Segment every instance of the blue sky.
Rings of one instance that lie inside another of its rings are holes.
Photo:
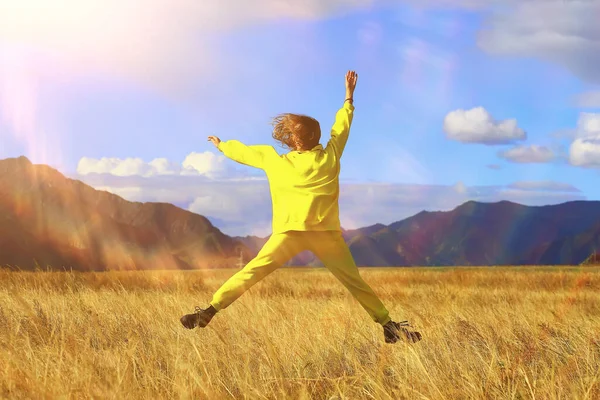
[[[50,164],[68,176],[135,201],[166,201],[207,216],[228,235],[269,234],[271,205],[263,172],[226,160],[205,140],[209,134],[250,144],[271,144],[269,118],[283,112],[305,113],[320,120],[326,142],[335,113],[344,100],[344,73],[351,68],[359,73],[351,137],[342,161],[341,221],[345,228],[392,222],[425,210],[449,210],[467,200],[494,201],[505,199],[532,205],[552,204],[575,199],[599,199],[600,135],[600,31],[593,16],[600,16],[600,6],[592,2],[528,1],[427,0],[417,9],[411,1],[326,0],[285,3],[272,0],[196,2],[185,0],[169,5],[158,0],[149,0],[141,12],[134,0],[114,1],[87,0],[51,9],[40,0],[7,0],[7,11],[0,18],[0,158],[27,155],[33,162]]]

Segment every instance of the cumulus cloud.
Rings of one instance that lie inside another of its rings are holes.
[[[597,22],[597,17],[600,13],[600,1],[529,0],[517,2],[501,11],[494,11],[479,33],[477,42],[480,47],[491,54],[530,57],[535,57],[561,65],[579,77],[590,82],[600,83],[600,26]]]
[[[119,176],[125,176],[138,175],[145,176],[152,175],[152,168],[140,158],[129,158],[125,159],[111,158],[105,158],[97,159],[85,157],[82,157],[79,162],[77,168],[77,173],[84,175],[92,173],[107,173]]]
[[[576,138],[596,138],[600,136],[600,113],[580,113],[577,124],[576,128],[575,133]]]
[[[596,168],[600,167],[600,114],[588,113],[581,113],[578,120],[577,126],[575,130],[575,137],[569,148],[569,161],[571,165],[581,167]]]
[[[228,169],[228,164],[226,164],[226,157],[222,155],[218,155],[211,152],[202,152],[204,153],[191,152],[185,159],[182,164],[184,172],[191,173],[198,173],[213,178],[220,176],[226,173]]]
[[[489,112],[482,107],[478,107],[468,110],[459,109],[448,113],[445,118],[443,127],[446,134],[447,138],[465,143],[478,143],[488,145],[494,145],[507,144],[526,139],[526,132],[522,129],[518,127],[516,119],[508,119],[499,121],[495,120]]]
[[[565,192],[580,192],[580,190],[570,184],[561,182],[551,181],[520,181],[509,184],[507,188],[514,189],[533,191],[542,191]]]
[[[600,137],[596,138],[578,138],[571,144],[569,156],[569,160],[572,165],[582,167],[593,167],[597,168],[600,167]]]
[[[124,177],[129,176],[140,176],[147,177],[159,175],[201,175],[213,179],[225,176],[229,176],[233,173],[233,169],[226,161],[226,157],[222,155],[218,155],[209,151],[201,153],[193,152],[186,156],[182,164],[173,163],[164,158],[157,158],[149,162],[146,162],[140,158],[107,158],[105,157],[98,159],[86,157],[81,158],[77,167],[77,173],[81,175],[96,174],[107,174]]]
[[[147,164],[159,175],[172,175],[176,174],[180,171],[180,167],[176,164],[171,162],[165,158],[156,158]],[[185,160],[184,162],[184,168],[185,166]],[[196,153],[191,153],[194,154]]]
[[[522,146],[517,146],[510,149],[499,152],[498,155],[503,158],[511,162],[518,163],[547,163],[553,161],[556,157],[554,151],[548,147],[537,145],[520,145]]]
[[[200,176],[163,176],[157,175],[146,178],[135,176],[126,177],[93,174],[79,178],[92,186],[113,192],[129,200],[169,202],[205,216],[216,226],[227,234],[234,236],[256,235],[263,237],[271,233],[272,204],[267,180],[213,180]],[[388,224],[411,216],[423,210],[434,211],[448,211],[469,200],[488,202],[508,200],[528,205],[554,204],[566,201],[586,199],[584,195],[571,187],[553,183],[516,183],[504,186],[468,186],[461,182],[454,185],[438,185],[341,182],[340,215],[342,226],[346,229],[358,228],[378,223]]]

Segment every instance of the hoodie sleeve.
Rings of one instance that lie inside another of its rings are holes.
[[[342,108],[337,111],[335,121],[331,131],[331,137],[327,146],[332,148],[339,158],[342,154],[348,139],[350,127],[353,119],[354,105],[349,102],[345,102]]]
[[[254,145],[248,146],[236,140],[220,141],[218,148],[225,156],[239,163],[261,169],[265,169],[267,163],[266,160],[269,154],[271,154],[274,150],[272,146],[264,145]]]

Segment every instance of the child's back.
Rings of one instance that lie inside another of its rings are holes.
[[[221,142],[218,149],[229,157],[241,163],[264,169],[268,178],[272,198],[273,218],[273,234],[292,230],[297,231],[310,231],[341,230],[338,205],[339,189],[340,159],[347,141],[355,107],[347,100],[337,113],[335,122],[331,132],[331,138],[325,148],[319,143],[307,150],[293,150],[281,157],[272,146],[246,146],[236,141]],[[286,113],[281,119],[280,124],[286,123],[288,119],[305,117]],[[313,135],[320,137],[320,129],[317,134]]]

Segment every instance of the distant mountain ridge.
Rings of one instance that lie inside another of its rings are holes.
[[[166,203],[149,203],[129,202],[112,193],[96,190],[80,181],[66,178],[59,171],[44,165],[34,165],[25,157],[0,160],[0,265],[17,266],[22,269],[45,268],[50,265],[54,268],[71,268],[80,270],[131,269],[179,269],[208,268],[234,264],[241,252],[247,259],[252,256],[251,251],[241,243],[224,234],[216,228],[204,217]]]
[[[56,170],[44,165],[34,165],[25,157],[0,160],[0,266],[9,265],[27,270],[38,267],[69,268],[82,270],[131,269],[179,269],[236,267],[241,253],[245,262],[256,255],[268,238],[227,236],[211,224],[207,218],[166,203],[144,203],[127,201],[114,194],[97,190],[77,180],[69,179]],[[507,265],[540,265],[579,264],[600,247],[600,201],[576,201],[553,205],[532,207],[506,201],[487,203],[469,201],[450,211],[423,212],[389,225],[377,224],[358,229],[342,231],[358,266]],[[310,252],[304,252],[291,259],[288,265],[322,265]]]
[[[378,224],[344,232],[344,236],[357,263],[363,266],[416,266],[469,265],[572,265],[579,264],[600,247],[600,201],[573,201],[555,205],[539,206],[527,206],[507,201],[488,203],[469,201],[450,211],[438,212],[423,211],[413,216],[389,225]],[[293,258],[291,265],[321,265],[315,258],[304,253],[302,257]],[[236,238],[255,251],[266,242],[266,238]]]

